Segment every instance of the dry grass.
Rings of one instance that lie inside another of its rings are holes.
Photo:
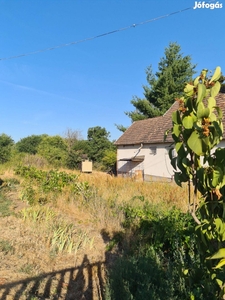
[[[131,202],[135,204],[134,200],[141,196],[146,200],[153,204],[160,204],[164,203],[170,206],[175,206],[183,211],[187,211],[188,203],[188,189],[186,184],[181,188],[174,183],[162,182],[135,182],[134,179],[118,177],[112,177],[103,173],[97,172],[90,174],[81,174],[80,179],[84,180],[97,187],[99,195],[106,199],[117,199],[118,203]]]
[[[92,189],[91,195],[88,200],[84,200],[82,197],[71,195],[69,191],[65,192],[57,198],[56,205],[60,211],[64,214],[86,226],[91,223],[96,229],[101,230],[103,229],[110,233],[117,232],[123,230],[121,225],[124,219],[123,211],[120,209],[127,204],[134,207],[143,207],[146,202],[150,203],[154,205],[158,205],[163,209],[168,210],[175,206],[185,212],[188,210],[188,190],[185,184],[182,189],[174,183],[158,182],[136,182],[132,179],[128,178],[122,178],[112,177],[106,174],[99,172],[94,172],[91,174],[80,174],[79,180],[88,182]]]
[[[186,184],[181,188],[174,183],[162,182],[137,182],[133,179],[129,178],[113,177],[107,174],[100,172],[94,172],[90,174],[81,173],[77,171],[59,170],[61,171],[79,175],[79,182],[87,181],[91,189],[90,195],[87,200],[81,195],[73,194],[69,188],[64,188],[63,193],[59,194],[49,193],[48,198],[51,202],[47,205],[54,207],[63,216],[72,222],[77,222],[86,226],[92,222],[97,229],[104,229],[110,232],[116,232],[121,230],[121,224],[123,220],[123,214],[120,207],[128,204],[135,207],[142,207],[147,202],[156,205],[160,205],[161,208],[169,209],[175,206],[185,212],[188,210],[188,189]],[[17,179],[21,184],[18,190],[21,198],[21,190],[22,186],[26,186],[26,180],[15,175],[13,169],[9,168],[5,170],[0,170],[0,175],[3,180],[9,180],[13,178]]]
[[[135,182],[135,180],[130,178],[114,177],[104,173],[95,171],[90,174],[81,173],[78,171],[72,171],[61,169],[60,170],[68,173],[80,175],[79,176],[81,182],[86,181],[95,188],[96,193],[105,200],[109,200],[110,199],[114,201],[116,199],[117,203],[122,203],[131,202],[135,204],[136,198],[137,200],[139,196],[153,204],[162,204],[162,202],[171,206],[175,206],[183,211],[187,211],[188,203],[188,190],[187,185],[184,184],[182,188],[178,187],[175,183],[161,182]],[[13,169],[10,167],[6,168],[2,167],[0,169],[0,176],[3,180],[12,178],[16,178],[22,182],[24,180],[15,175]],[[64,200],[70,198],[69,193],[65,193],[62,197]],[[49,167],[44,169],[49,170]]]
[[[0,286],[3,279],[7,282],[43,275],[43,281],[46,289],[49,276],[55,272],[52,278],[52,295],[48,299],[55,299],[53,291],[54,285],[60,292],[62,297],[57,299],[83,299],[83,295],[88,292],[86,299],[99,299],[100,281],[104,282],[103,269],[101,265],[105,260],[106,244],[101,232],[108,232],[110,237],[112,233],[123,230],[122,223],[124,217],[121,207],[127,204],[137,207],[141,207],[147,202],[169,209],[175,206],[187,212],[188,202],[188,196],[187,187],[179,188],[174,183],[144,182],[136,182],[132,179],[126,178],[116,178],[100,172],[94,172],[90,174],[85,174],[69,171],[69,173],[78,174],[81,182],[87,181],[91,187],[89,199],[84,199],[83,195],[72,194],[70,187],[65,187],[62,193],[50,194],[51,201],[43,206],[28,207],[24,202],[22,206],[19,197],[21,186],[6,193],[13,201],[12,207],[19,217],[11,216],[4,218],[0,218],[0,247],[0,257],[2,262],[0,269]],[[5,181],[9,181],[13,178],[26,185],[26,181],[15,174],[11,168],[0,169],[0,177]],[[70,279],[67,280],[63,273],[66,268],[68,273],[69,268],[73,268],[73,276],[70,270]],[[58,287],[63,278],[65,285],[72,285],[71,290]],[[18,286],[9,290],[12,296]],[[92,290],[96,284],[96,292]],[[66,238],[70,236],[69,242]],[[23,299],[28,299],[25,295]],[[59,281],[57,276],[61,277]]]

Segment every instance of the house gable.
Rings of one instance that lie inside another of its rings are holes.
[[[134,122],[115,143],[117,147],[117,169],[118,175],[122,174],[126,174],[129,176],[134,176],[136,172],[143,172],[143,178],[172,178],[174,173],[169,159],[168,150],[173,141],[171,134],[167,136],[166,143],[164,140],[164,135],[167,130],[172,128],[172,113],[178,109],[179,102],[178,104],[177,100],[163,116]],[[223,125],[225,129],[225,94],[220,94],[216,96],[217,106],[220,107],[223,113]],[[225,145],[225,131],[223,134],[223,141],[220,146]]]

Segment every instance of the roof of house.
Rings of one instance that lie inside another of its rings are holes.
[[[170,134],[167,137],[166,142],[164,142],[164,135],[166,130],[171,129],[172,125],[172,113],[178,109],[178,102],[176,101],[164,115],[159,117],[151,118],[134,122],[123,134],[115,143],[116,146],[123,145],[127,145],[142,144],[140,143],[147,144],[158,144],[169,143],[173,142],[172,137]],[[225,129],[225,94],[221,93],[216,96],[217,107],[220,107],[223,113],[223,125]],[[225,133],[224,131],[223,136],[225,140]]]

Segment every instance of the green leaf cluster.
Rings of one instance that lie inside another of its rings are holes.
[[[52,170],[46,171],[38,169],[34,167],[18,166],[15,170],[15,174],[19,175],[25,179],[23,183],[23,188],[21,192],[21,196],[22,200],[27,201],[31,205],[39,203],[43,204],[49,200],[48,194],[52,193],[55,194],[63,192],[64,188],[69,188],[70,192],[74,195],[81,195],[86,201],[91,191],[91,186],[86,182],[79,182],[79,176],[74,174],[69,174],[65,172],[56,170]]]
[[[216,97],[221,88],[221,67],[216,67],[214,74],[210,77],[207,76],[208,72],[205,68],[201,73],[193,82],[188,83],[185,88],[183,97],[177,98],[178,104],[178,109],[173,113],[172,118],[173,125],[171,132],[174,142],[174,144],[169,153],[172,165],[175,171],[175,180],[177,184],[181,186],[183,182],[188,182],[193,184],[194,188],[193,202],[190,201],[191,197],[189,192],[190,211],[195,220],[198,224],[196,227],[196,232],[200,254],[210,276],[209,280],[214,281],[220,286],[220,293],[216,295],[216,299],[224,298],[225,292],[225,278],[224,274],[225,266],[225,168],[225,149],[218,146],[223,137],[222,109],[216,105]],[[200,195],[201,201],[197,205],[197,195]],[[175,149],[177,156],[173,155]]]
[[[222,112],[220,108],[216,106],[216,102],[215,97],[219,91],[220,87],[220,82],[218,81],[221,75],[220,67],[217,67],[212,78],[207,78],[207,71],[203,70],[200,75],[192,83],[188,83],[184,90],[184,96],[177,98],[179,109],[172,114],[173,127],[171,131],[174,142],[174,148],[177,154],[177,157],[172,157],[172,149],[170,153],[171,162],[175,170],[175,180],[179,185],[183,182],[195,179],[197,172],[201,179],[201,183],[207,191],[207,184],[214,185],[221,182],[221,173],[218,168],[214,167],[213,162],[212,149],[221,142],[223,131],[222,116]],[[203,161],[211,161],[210,167],[214,170],[211,172],[201,164],[200,157],[203,157]],[[212,178],[207,181],[204,177],[210,173]],[[204,193],[202,188],[199,187],[200,191]]]

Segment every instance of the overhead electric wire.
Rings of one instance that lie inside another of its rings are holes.
[[[6,57],[4,58],[0,58],[0,61],[14,59],[26,56],[37,54],[39,53],[57,49],[60,48],[66,47],[92,40],[105,36],[123,31],[142,25],[149,23],[165,18],[169,17],[176,14],[184,12],[188,10],[193,9],[193,7],[190,7],[183,9],[164,15],[151,19],[141,22],[125,27],[121,28],[91,37],[76,41],[59,45],[47,48],[21,54],[13,56]]]

